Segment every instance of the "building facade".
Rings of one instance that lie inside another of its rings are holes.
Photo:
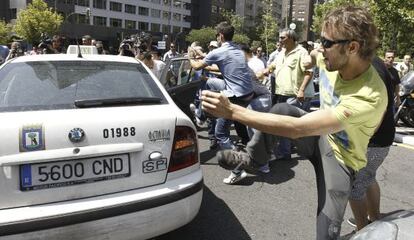
[[[73,39],[78,39],[87,34],[91,35],[94,38],[111,44],[120,41],[128,36],[142,32],[151,32],[156,41],[167,37],[169,41],[173,41],[177,33],[191,30],[191,0],[44,0],[48,5],[64,16],[64,21],[62,25],[61,34]],[[30,1],[24,0],[2,0],[10,3],[8,8],[10,12],[16,12],[15,17],[11,16],[12,23],[20,10],[25,9]]]
[[[213,26],[217,23],[221,21],[220,13],[223,9],[229,11],[235,11],[236,0],[192,0],[192,28],[198,29],[209,26]]]
[[[285,22],[284,27],[287,27],[293,22],[299,23],[302,31],[301,40],[314,40],[314,34],[311,29],[313,22],[313,16],[314,8],[315,4],[319,4],[325,2],[322,0],[283,0],[283,6],[282,17]]]
[[[238,0],[235,9],[236,14],[241,15],[244,19],[244,26],[248,28],[257,27],[257,22],[260,18],[260,14],[261,15],[265,9],[265,5],[262,0]],[[272,0],[271,3],[272,12],[277,22],[280,24],[282,20],[282,0]]]

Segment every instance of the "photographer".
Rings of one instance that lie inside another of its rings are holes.
[[[121,41],[121,43],[119,49],[119,55],[122,56],[135,57],[135,55],[132,49],[131,45],[131,41],[128,39]]]
[[[23,51],[19,42],[13,42],[11,45],[10,51],[5,61],[7,61],[14,58],[25,55],[24,54]]]
[[[64,53],[63,44],[63,39],[62,37],[58,35],[54,35],[52,39],[51,39],[46,35],[48,34],[42,34],[42,37],[41,42],[38,46],[39,49],[41,49],[42,54],[57,54]]]

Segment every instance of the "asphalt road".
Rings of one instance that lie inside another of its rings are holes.
[[[315,239],[317,198],[314,171],[310,162],[297,156],[290,161],[277,161],[271,162],[271,173],[264,175],[250,175],[239,184],[230,186],[222,183],[223,178],[228,176],[229,172],[219,167],[214,157],[215,152],[208,149],[207,133],[204,131],[199,133],[201,160],[205,184],[203,200],[200,211],[196,218],[187,225],[174,231],[155,238],[155,240],[167,240],[171,239],[190,240],[241,240],[246,239],[269,240],[281,239],[286,240],[294,240]],[[414,147],[408,145],[392,146],[388,157],[378,171],[377,179],[381,187],[381,212],[386,213],[401,209],[414,209],[414,179],[411,175],[414,171]],[[341,233],[344,239],[353,229],[344,221]],[[351,212],[348,206],[345,216],[345,220],[351,216]]]

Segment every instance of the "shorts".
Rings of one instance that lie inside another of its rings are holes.
[[[361,200],[365,197],[366,191],[369,186],[374,183],[376,176],[376,172],[380,165],[381,165],[388,154],[390,147],[368,147],[367,154],[367,165],[356,173],[355,179],[353,183],[350,196],[350,200]]]

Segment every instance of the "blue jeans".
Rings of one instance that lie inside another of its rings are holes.
[[[214,132],[214,134],[216,138],[221,149],[232,149],[235,147],[234,146],[230,139],[230,127],[232,123],[232,121],[227,119],[221,118],[217,118],[216,121]],[[224,80],[216,78],[209,78],[206,83],[206,86],[205,86],[207,90],[217,91],[221,91],[225,89],[225,84]]]

